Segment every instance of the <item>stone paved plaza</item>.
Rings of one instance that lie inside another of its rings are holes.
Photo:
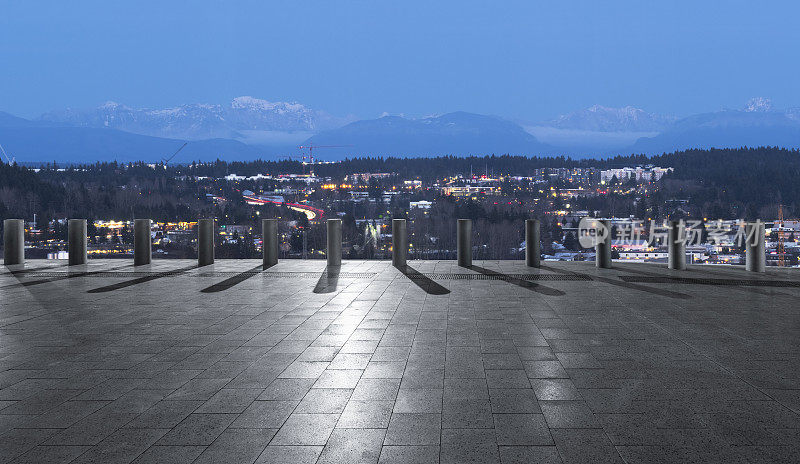
[[[450,261],[413,261],[402,271],[383,261],[347,261],[338,269],[326,269],[323,261],[284,261],[263,272],[256,261],[221,261],[199,269],[192,261],[161,261],[134,269],[129,260],[100,260],[72,268],[60,261],[36,261],[0,269],[0,462],[53,463],[409,463],[800,462],[800,273],[771,268],[765,276],[730,267],[691,267],[682,273],[651,264],[616,264],[612,270],[598,270],[590,263],[547,263],[539,270],[515,261],[479,262],[467,270]]]

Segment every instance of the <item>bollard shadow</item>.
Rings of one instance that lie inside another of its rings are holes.
[[[406,264],[407,265],[396,266],[399,271],[425,292],[432,295],[445,295],[450,293],[450,290],[439,284],[410,266]]]
[[[66,275],[29,281],[21,281],[15,284],[9,285],[1,288],[18,287],[27,287],[63,280],[95,275],[131,267],[133,265],[125,265],[101,270],[91,271],[70,272]]]
[[[538,293],[550,296],[562,296],[566,294],[563,291],[542,285],[534,282],[528,281],[514,277],[495,271],[475,265],[469,265],[467,268],[487,276],[491,276],[500,280],[502,280]]]
[[[541,265],[540,268],[564,275],[578,275],[596,281],[623,288],[640,291],[676,299],[691,299],[692,297],[687,294],[659,288],[644,286],[604,277],[596,276],[559,269],[549,266]]]
[[[26,266],[24,265],[3,265],[8,271],[0,274],[1,275],[9,275],[14,276],[19,275],[23,275],[30,272],[35,272],[53,269],[63,267],[68,265],[65,263],[63,264],[58,264],[50,266],[46,266],[31,268],[13,269],[9,269],[9,267],[16,266]]]
[[[738,290],[761,295],[778,295],[789,296],[789,294],[772,289],[767,290],[758,288],[746,287],[734,287]],[[671,277],[662,273],[657,273],[640,270],[618,265],[617,267],[624,272],[646,276],[655,277],[661,277],[668,278]],[[687,269],[682,272],[697,272],[696,270]]]
[[[161,278],[181,275],[191,270],[200,267],[195,264],[184,268],[156,273],[130,280],[93,289],[87,291],[87,293],[103,293],[117,290],[152,281]]]
[[[266,270],[273,267],[277,265],[277,263],[273,264],[263,264],[257,267],[258,268],[259,268],[262,270]]]
[[[253,268],[236,275],[218,283],[201,290],[201,293],[213,293],[227,290],[240,283],[256,275],[260,274],[261,271],[268,268],[270,266],[264,267],[262,264]]]
[[[340,273],[341,269],[341,265],[328,265],[323,272],[313,290],[313,293],[323,294],[335,292],[337,288]]]

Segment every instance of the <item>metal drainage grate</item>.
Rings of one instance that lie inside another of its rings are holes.
[[[368,272],[341,272],[337,273],[317,272],[265,272],[263,274],[265,278],[318,278],[323,277],[349,279],[373,279],[377,274]]]
[[[159,276],[167,277],[175,275],[187,274],[185,270],[177,270],[175,271],[163,271],[159,272],[153,271],[131,271],[127,272],[121,271],[101,271],[79,272],[33,272],[24,274],[24,278],[59,278],[82,277],[90,277],[133,278]]]
[[[261,274],[265,278],[319,278],[324,275],[332,278],[353,279],[368,279],[376,277],[376,273],[353,273],[343,272],[329,275],[323,272],[277,272],[245,271],[241,272],[231,271],[219,271],[193,272],[185,270],[177,270],[173,271],[131,271],[127,272],[121,271],[102,271],[80,272],[37,272],[25,273],[24,278],[54,278],[87,277],[110,278],[169,277],[175,276],[190,277],[253,277]]]
[[[475,274],[453,273],[430,273],[423,276],[433,279],[442,280],[495,280],[510,281],[514,280],[533,281],[588,281],[592,280],[589,276],[581,275],[535,274]]]
[[[739,279],[690,278],[672,277],[625,276],[619,276],[623,281],[634,283],[663,283],[667,284],[671,283],[703,285],[726,286],[751,286],[774,287],[800,287],[800,282],[791,281],[771,280]]]

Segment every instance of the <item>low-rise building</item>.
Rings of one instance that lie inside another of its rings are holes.
[[[655,182],[659,180],[666,174],[673,171],[675,169],[670,167],[666,168],[657,167],[657,166],[648,165],[646,166],[628,167],[604,170],[600,172],[600,181],[607,183],[611,181],[615,178],[619,181],[635,180],[637,183],[642,182]]]
[[[419,200],[421,201],[413,201],[409,203],[409,209],[430,209],[433,203],[434,202],[423,200]]]

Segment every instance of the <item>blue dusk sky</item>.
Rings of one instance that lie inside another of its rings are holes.
[[[384,112],[416,116],[462,110],[530,121],[546,119],[595,104],[610,106],[632,105],[653,112],[681,115],[742,106],[749,97],[768,96],[777,107],[800,106],[797,81],[800,68],[800,1],[500,1],[375,0],[353,1],[317,0],[289,1],[52,1],[0,0],[0,110],[30,118],[54,108],[94,106],[110,100],[137,107],[160,107],[199,102],[224,103],[237,96],[248,95],[270,100],[297,101],[333,114],[372,118]]]

